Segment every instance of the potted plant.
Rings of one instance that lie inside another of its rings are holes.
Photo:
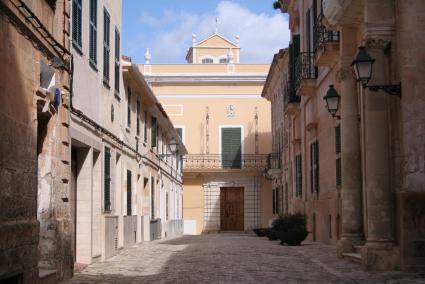
[[[289,245],[300,245],[302,241],[304,241],[308,234],[306,227],[306,218],[304,214],[297,213],[295,214],[287,214],[279,216],[273,223],[272,229],[277,237],[281,241],[281,245],[285,243]]]

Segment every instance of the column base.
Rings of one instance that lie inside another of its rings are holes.
[[[342,258],[344,253],[351,253],[356,252],[356,250],[355,246],[359,246],[364,244],[364,239],[361,235],[358,235],[354,236],[343,236],[337,243],[337,257]]]
[[[369,271],[383,271],[398,270],[400,267],[400,252],[399,247],[394,245],[394,243],[390,242],[368,242],[361,248],[361,260],[363,269]]]

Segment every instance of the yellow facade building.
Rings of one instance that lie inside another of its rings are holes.
[[[240,64],[239,36],[233,43],[216,32],[205,40],[197,42],[195,34],[192,38],[193,43],[186,56],[187,64],[150,64],[151,56],[148,49],[145,55],[145,64],[139,65],[140,69],[180,134],[189,152],[184,158],[184,194],[183,211],[185,223],[185,234],[200,234],[204,232],[234,230],[242,231],[269,225],[273,217],[272,194],[270,182],[265,176],[268,163],[268,155],[271,151],[271,136],[270,103],[260,97],[270,64]]]

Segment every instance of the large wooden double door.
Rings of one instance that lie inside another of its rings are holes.
[[[244,231],[244,187],[222,187],[220,191],[220,222],[222,231]]]

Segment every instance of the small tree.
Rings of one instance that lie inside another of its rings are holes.
[[[281,4],[280,1],[275,1],[273,4],[273,8],[276,10],[281,8]]]
[[[297,213],[295,214],[287,214],[279,216],[273,223],[272,230],[276,233],[277,237],[281,240],[281,244],[286,243],[289,245],[298,245],[307,237],[308,233],[306,227],[306,218],[304,214]]]

